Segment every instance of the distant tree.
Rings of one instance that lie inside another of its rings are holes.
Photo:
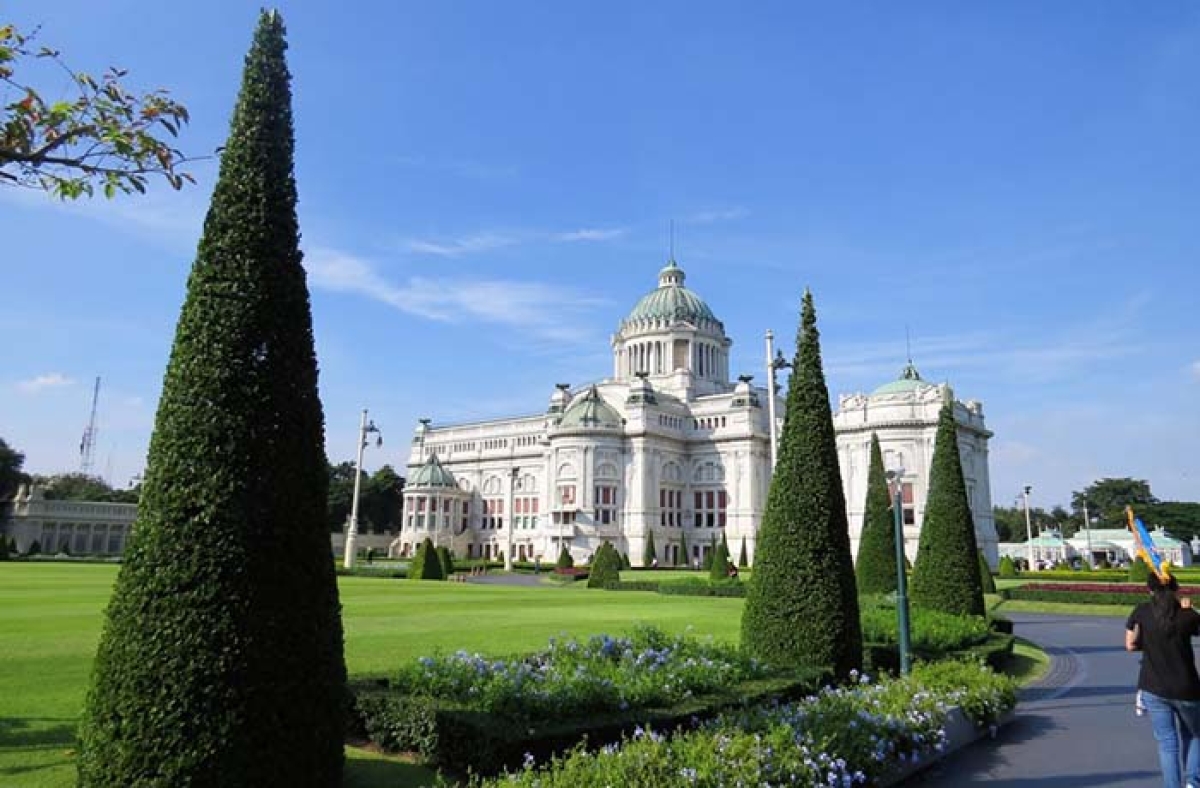
[[[654,540],[653,532],[648,530],[644,546],[643,559],[643,566],[649,568],[656,565],[657,553]]]
[[[309,296],[299,248],[290,85],[283,24],[277,12],[263,12],[257,27],[187,291],[162,389],[148,457],[143,496],[109,606],[81,727],[77,764],[79,788],[118,786],[296,786],[331,788],[342,783],[347,692],[339,598],[325,519],[328,478]]]
[[[1190,502],[1161,502],[1152,504],[1143,504],[1135,512],[1150,528],[1161,527],[1168,531],[1176,538],[1188,540],[1200,534],[1200,503]]]
[[[179,168],[187,159],[166,140],[174,137],[189,118],[187,109],[161,89],[140,95],[130,92],[122,82],[128,72],[111,67],[99,78],[69,68],[57,50],[34,44],[38,30],[24,34],[11,24],[0,25],[0,79],[11,98],[0,117],[0,184],[43,189],[61,198],[91,196],[97,184],[109,198],[116,193],[144,192],[149,176],[161,176],[176,190],[194,178]],[[40,63],[49,67],[45,79],[60,84],[65,74],[73,94],[64,100],[47,100],[33,84],[31,72]]]
[[[749,564],[748,563],[746,539],[743,536],[738,561],[739,568],[747,568]]]
[[[42,490],[46,500],[60,500],[106,502],[110,501],[115,492],[103,478],[82,473],[65,473],[51,476],[35,476],[33,480]]]
[[[941,408],[931,464],[929,488],[917,555],[911,579],[911,598],[914,605],[953,614],[983,616],[985,609],[974,525],[962,472],[958,443],[958,430],[951,397]]]
[[[16,493],[20,485],[29,481],[29,477],[21,470],[25,459],[24,454],[12,448],[4,439],[0,438],[0,501],[9,499]]]
[[[785,666],[804,664],[829,668],[837,678],[845,678],[862,663],[862,636],[846,512],[828,392],[823,373],[812,293],[806,292],[803,298],[801,322],[787,397],[786,415],[776,467],[762,520],[742,620],[742,642],[749,652],[769,663]]]
[[[30,545],[25,554],[29,556],[42,554],[42,547],[39,540],[35,539]]]
[[[1085,502],[1091,517],[1099,517],[1101,527],[1124,527],[1124,510],[1127,505],[1138,510],[1145,506],[1158,503],[1158,499],[1154,497],[1147,481],[1123,477],[1100,479],[1082,490],[1072,493],[1071,507],[1074,512],[1081,514]]]
[[[701,568],[705,571],[711,571],[713,565],[717,547],[717,542],[715,536],[710,537],[710,544],[708,550],[704,551],[701,561]]]
[[[360,517],[369,523],[371,530],[376,533],[386,533],[397,529],[402,521],[404,480],[390,465],[384,465],[364,481],[365,492],[360,501]]]
[[[565,569],[574,568],[574,561],[572,556],[565,543],[561,548],[559,555],[556,561],[556,568]]]
[[[894,517],[878,435],[872,433],[864,515],[855,570],[859,594],[882,594],[895,593],[898,587],[894,524]]]
[[[1007,579],[1015,578],[1017,574],[1015,563],[1011,557],[1006,555],[1001,557],[999,562],[998,573],[999,577]]]
[[[10,558],[10,547],[9,540],[1,534],[0,537],[0,561],[8,561]]]
[[[1129,565],[1128,576],[1129,582],[1143,584],[1147,582],[1149,577],[1150,571],[1149,567],[1140,556],[1134,558],[1133,562]]]
[[[337,465],[327,464],[329,483],[326,505],[326,521],[330,532],[338,533],[344,530],[351,511],[355,471],[354,462],[342,462]],[[360,482],[360,489],[367,477],[364,473]]]

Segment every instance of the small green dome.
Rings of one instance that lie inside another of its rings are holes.
[[[622,321],[622,325],[656,320],[700,322],[707,321],[719,323],[709,306],[694,292],[683,286],[685,274],[672,258],[659,273],[659,287],[641,298],[626,318]]]
[[[561,429],[620,429],[622,425],[621,415],[601,397],[596,387],[592,386],[583,397],[579,398],[567,408],[557,426]]]
[[[406,481],[405,488],[449,488],[458,489],[458,484],[453,474],[442,466],[435,452],[429,458],[422,467],[413,473]]]
[[[878,395],[904,393],[920,390],[933,385],[923,380],[911,360],[902,371],[899,379],[880,386],[872,392],[872,396]]]

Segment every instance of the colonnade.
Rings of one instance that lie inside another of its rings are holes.
[[[647,340],[626,343],[618,356],[619,370],[626,379],[640,372],[653,375],[669,374],[675,370],[671,340]],[[703,379],[728,380],[728,353],[721,344],[701,341],[689,341],[690,369],[696,377]]]

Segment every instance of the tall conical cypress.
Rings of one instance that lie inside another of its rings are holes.
[[[883,594],[896,592],[898,586],[895,549],[894,518],[878,436],[872,433],[866,498],[857,559],[855,569],[859,594]]]
[[[851,556],[845,503],[839,468],[828,393],[823,373],[812,293],[806,291],[803,299],[800,331],[787,398],[786,415],[779,452],[755,551],[755,568],[748,586],[742,621],[742,643],[757,656],[778,665],[805,664],[829,668],[840,678],[861,667],[862,641],[854,571]]]
[[[974,525],[962,472],[952,397],[948,397],[940,412],[930,473],[930,483],[916,561],[913,568],[910,597],[914,605],[960,615],[986,615]]]
[[[656,565],[657,552],[652,531],[647,530],[646,540],[644,544],[643,562],[643,566],[648,568]]]
[[[79,786],[339,786],[341,781],[346,690],[339,602],[325,514],[328,481],[308,290],[298,245],[290,86],[283,21],[274,12],[262,14],[245,65],[243,81],[164,379],[136,523],[110,603],[82,724],[79,762]]]

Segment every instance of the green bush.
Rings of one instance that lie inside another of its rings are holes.
[[[1007,579],[1011,579],[1017,577],[1017,573],[1014,561],[1010,556],[1006,555],[1000,558],[998,572],[1000,578]]]
[[[994,594],[996,591],[996,586],[989,566],[981,549],[978,553],[980,575],[982,583],[982,588],[984,593]]]
[[[574,567],[574,561],[566,545],[564,544],[561,549],[555,565],[558,569],[568,569]]]
[[[1128,578],[1129,582],[1134,583],[1145,584],[1148,580],[1150,572],[1150,568],[1139,555],[1130,565],[1128,572]]]
[[[615,548],[606,540],[597,552],[590,566],[588,582],[588,588],[602,588],[609,582],[620,582],[621,559]]]
[[[985,642],[991,633],[988,622],[984,617],[954,615],[932,610],[913,607],[910,611],[910,644],[914,650],[921,650],[940,657],[950,652],[967,648]],[[897,629],[898,625],[896,608],[893,600],[887,597],[862,597],[860,605],[864,641],[879,644],[893,644],[898,642]]]
[[[440,580],[445,579],[442,571],[442,567],[438,553],[430,538],[426,537],[419,547],[413,560],[408,573],[409,578],[419,580]]]
[[[710,545],[708,550],[704,552],[701,561],[701,569],[706,572],[711,572],[714,564],[714,559],[716,555],[717,544],[714,536],[710,541]]]
[[[35,539],[30,545],[28,551],[24,554],[28,556],[40,555],[42,552],[42,547],[39,540]]]
[[[730,564],[727,547],[723,539],[717,546],[711,561],[710,574],[710,579],[717,581],[725,580],[728,576],[728,568]]]
[[[738,567],[742,569],[748,568],[747,547],[745,538],[743,536],[738,561]]]
[[[686,534],[686,532],[682,531],[680,533],[680,549],[677,560],[677,565],[682,566],[690,566],[690,559],[688,553],[688,544]]]
[[[10,551],[8,539],[0,535],[0,561],[8,561],[10,557]]]
[[[443,578],[451,578],[454,572],[454,562],[452,552],[448,546],[438,546],[436,551]]]
[[[621,568],[625,570],[632,570],[632,565],[628,553],[622,553],[621,555],[622,563]]]

